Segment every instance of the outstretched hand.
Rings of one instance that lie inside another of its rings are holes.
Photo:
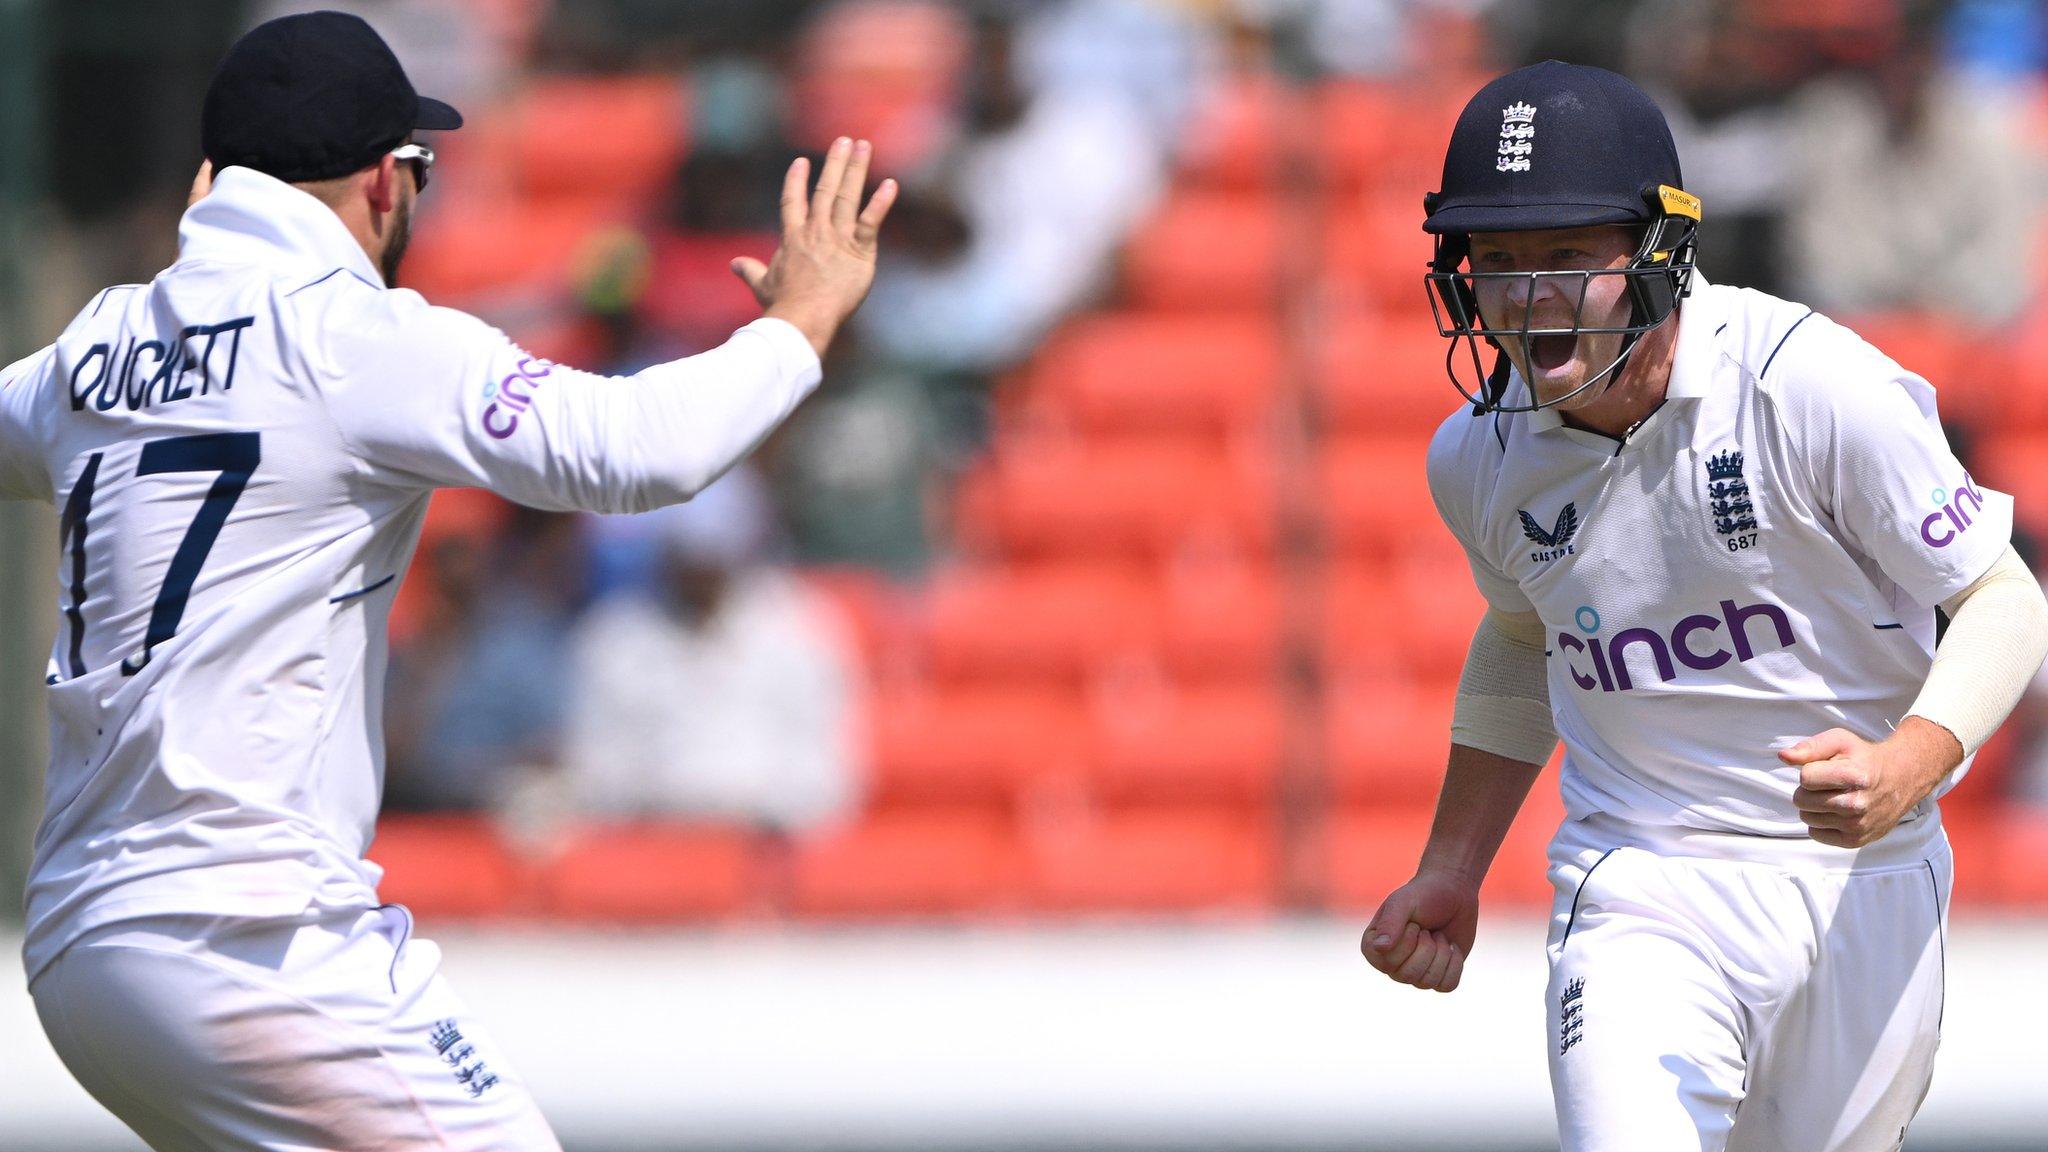
[[[879,229],[898,193],[895,180],[883,180],[865,206],[860,205],[873,152],[870,142],[841,137],[828,150],[814,190],[809,187],[810,164],[807,158],[797,158],[787,172],[781,198],[781,243],[767,263],[744,257],[732,261],[733,271],[748,285],[768,316],[789,321],[805,334],[821,357],[841,324],[855,311],[868,292],[874,277]]]

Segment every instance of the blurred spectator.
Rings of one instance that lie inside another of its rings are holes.
[[[1153,139],[1177,141],[1213,86],[1221,66],[1221,48],[1214,26],[1229,4],[1223,0],[1171,3],[1154,0],[1055,0],[1034,9],[1030,19],[1017,26],[1016,66],[1019,84],[1034,93],[1095,93],[1136,109]]]
[[[1699,266],[1713,279],[1780,295],[1792,291],[1785,278],[1783,247],[1794,176],[1794,125],[1784,101],[1804,78],[1810,61],[1791,38],[1759,26],[1745,15],[1746,0],[1660,0],[1642,6],[1633,19],[1629,73],[1653,94],[1665,110],[1683,162],[1687,190],[1703,198],[1709,224],[1701,232]]]
[[[1169,141],[1121,89],[1109,82],[1027,90],[1015,54],[1019,31],[1004,20],[989,20],[978,29],[965,144],[946,161],[944,177],[923,186],[908,220],[911,241],[900,254],[887,247],[873,294],[855,322],[872,352],[909,367],[984,374],[1009,366],[1026,355],[1047,330],[1106,280],[1112,256],[1133,226],[1151,210],[1162,189]]]
[[[924,167],[951,145],[959,129],[957,113],[960,86],[969,48],[968,22],[960,7],[928,0],[846,0],[820,10],[796,39],[791,77],[792,132],[800,148],[822,154],[836,136],[857,135],[872,140],[881,169],[900,176]]]
[[[742,254],[766,260],[775,249],[780,225],[778,202],[784,173],[797,149],[786,133],[786,97],[775,74],[758,60],[730,54],[703,62],[690,75],[691,145],[668,200],[666,226],[653,237],[648,285],[635,306],[643,331],[630,359],[617,367],[636,370],[650,363],[696,353],[724,342],[735,329],[753,319],[760,311],[750,292],[731,274],[730,260]]]
[[[2048,15],[2037,0],[1957,0],[1948,28],[1948,48],[1957,67],[1981,78],[2024,83],[2037,79],[2037,74],[2048,66]]]
[[[458,109],[473,109],[498,95],[508,84],[514,67],[513,43],[501,28],[486,20],[480,6],[467,0],[262,0],[253,6],[247,24],[253,26],[281,16],[323,10],[337,10],[361,17],[375,28],[405,64],[408,76],[419,90],[454,104]]]
[[[911,373],[862,357],[849,341],[846,349],[836,345],[826,371],[831,384],[793,418],[772,452],[772,473],[799,560],[813,564],[858,564],[910,576],[924,569],[930,557],[940,490],[980,438],[986,417],[980,383],[961,377]]]
[[[564,787],[580,810],[622,818],[671,817],[744,821],[787,832],[809,829],[850,815],[861,791],[855,706],[857,676],[840,623],[786,573],[764,563],[771,513],[761,481],[743,467],[720,480],[688,504],[634,518],[656,539],[659,559],[652,589],[617,595],[596,607],[576,629],[571,677],[573,694],[566,734]]]
[[[496,3],[526,4],[546,9],[543,26],[534,46],[537,63],[547,68],[578,71],[637,70],[677,67],[706,52],[771,48],[787,40],[790,29],[800,25],[816,5],[815,0],[602,0],[492,0]]]
[[[1624,71],[1626,44],[1636,15],[1645,5],[1643,0],[1497,0],[1485,6],[1506,66],[1519,66],[1552,59]]]
[[[1816,81],[1793,98],[1788,267],[1795,296],[1826,312],[1930,309],[1986,327],[2010,319],[2028,304],[2032,282],[2035,154],[2024,116],[2031,100],[2022,90],[1987,87],[1943,66],[1940,4],[1905,3],[1905,13],[1848,29],[1828,29],[1828,44],[1868,44],[1866,65]]]
[[[453,534],[432,545],[428,558],[435,603],[406,643],[394,651],[387,687],[387,808],[400,811],[483,810],[497,808],[523,773],[556,764],[565,690],[558,673],[566,656],[570,617],[581,586],[582,555],[574,518],[517,508],[496,546],[473,534]]]

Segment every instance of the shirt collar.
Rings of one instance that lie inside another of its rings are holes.
[[[1695,268],[1678,313],[1677,344],[1665,399],[1696,399],[1706,395],[1711,384],[1715,359],[1709,352],[1724,325],[1725,309],[1718,293],[1708,291],[1710,285]],[[1563,416],[1554,408],[1546,407],[1527,413],[1530,429],[1541,432],[1564,426]],[[1528,396],[1528,390],[1518,371],[1514,371],[1510,395]]]
[[[335,212],[310,194],[253,169],[233,165],[216,172],[210,192],[187,210],[180,225],[180,262],[197,260],[257,264],[283,271],[299,271],[314,275],[341,267],[378,288],[385,287],[381,274]]]

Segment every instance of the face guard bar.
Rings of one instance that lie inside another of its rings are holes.
[[[1527,412],[1568,402],[1602,380],[1622,370],[1640,337],[1668,319],[1691,285],[1701,207],[1697,198],[1663,184],[1644,193],[1659,213],[1627,265],[1621,268],[1546,272],[1460,272],[1469,255],[1469,237],[1460,233],[1438,236],[1435,259],[1425,279],[1440,335],[1452,341],[1446,357],[1447,376],[1478,415],[1488,412]],[[1532,391],[1527,404],[1504,404],[1511,365],[1503,341],[1518,341],[1525,351],[1537,336],[1577,337],[1588,334],[1620,334],[1625,338],[1615,360],[1568,393],[1546,402],[1536,400]],[[1533,297],[1541,276],[1552,282],[1577,280],[1572,327],[1522,327],[1489,330],[1480,314],[1477,289],[1481,281],[1524,281]],[[1617,326],[1587,326],[1581,322],[1587,290],[1595,277],[1622,277],[1632,306],[1628,323]],[[1496,351],[1491,372],[1483,366],[1479,343],[1482,339]],[[1473,384],[1469,388],[1461,371],[1460,352],[1469,362]]]

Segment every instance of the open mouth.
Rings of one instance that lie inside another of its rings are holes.
[[[1577,336],[1568,334],[1535,335],[1528,338],[1528,348],[1531,361],[1537,369],[1547,372],[1554,371],[1569,363],[1575,351]]]

